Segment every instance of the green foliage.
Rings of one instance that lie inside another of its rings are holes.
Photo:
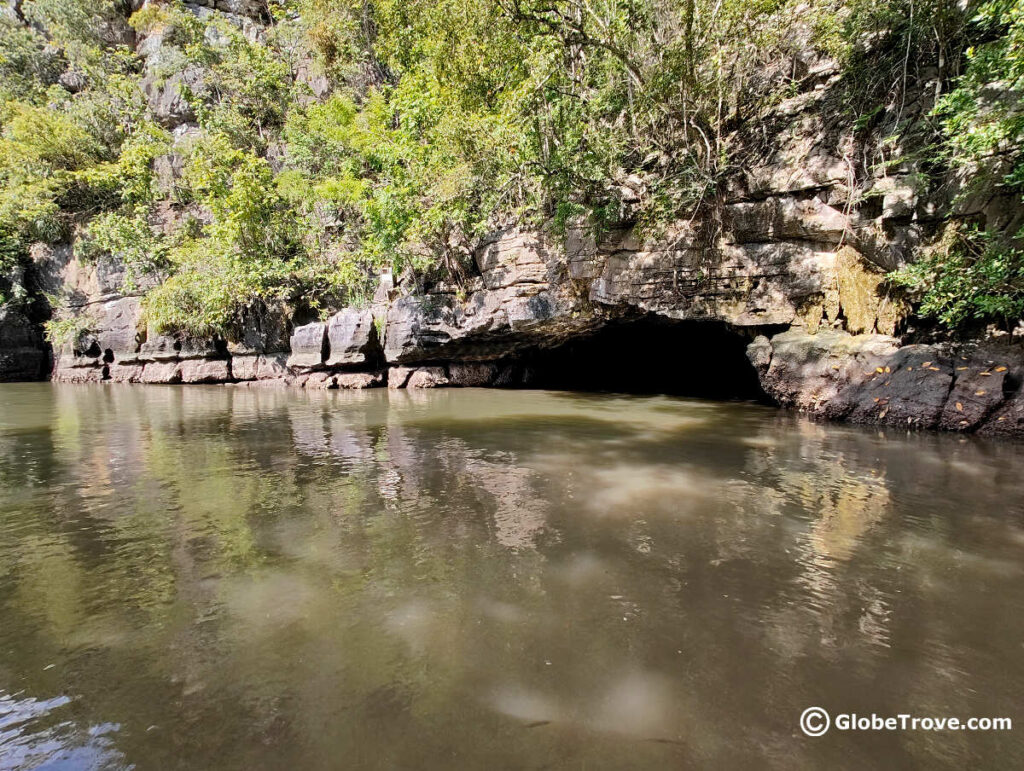
[[[65,297],[46,295],[46,299],[52,311],[52,316],[44,325],[44,331],[47,339],[56,350],[68,344],[77,345],[82,336],[90,332],[96,326],[97,322],[92,313],[69,306]]]
[[[80,257],[114,256],[125,264],[126,289],[157,285],[145,298],[150,320],[160,328],[231,336],[256,304],[287,304],[316,310],[364,298],[382,269],[422,282],[464,279],[468,256],[484,233],[511,223],[600,228],[623,217],[654,231],[717,200],[724,175],[746,162],[734,138],[781,101],[802,91],[804,53],[810,44],[839,60],[850,98],[845,107],[860,137],[884,120],[907,132],[901,117],[909,83],[931,66],[938,74],[941,161],[969,166],[991,156],[1009,160],[1000,182],[1024,183],[1018,152],[1024,137],[1019,91],[1024,67],[1024,0],[986,0],[968,15],[952,0],[832,0],[810,6],[793,0],[285,0],[269,3],[261,32],[239,17],[193,9],[179,0],[145,4],[133,14],[117,0],[27,0],[0,24],[0,268],[24,262],[31,241],[73,240]],[[954,249],[915,269],[920,280],[942,282],[959,258],[975,266],[991,298],[1013,284],[982,265],[998,260]],[[147,100],[162,89],[175,89],[195,114],[199,129],[174,137],[149,117]],[[159,53],[142,60],[127,45],[129,25],[140,38],[159,42]],[[981,250],[1010,264],[1016,251],[1005,245]],[[958,324],[962,312],[934,314]]]
[[[152,276],[159,277],[164,276],[169,265],[168,253],[170,247],[169,240],[155,230],[148,221],[148,207],[139,205],[123,211],[104,212],[91,220],[75,244],[76,255],[86,260],[93,259],[101,253],[109,253],[118,258],[125,267],[124,288],[127,292],[137,290],[139,278]]]
[[[159,255],[171,276],[145,297],[149,320],[162,330],[183,330],[199,335],[216,334],[230,336],[236,334],[246,311],[261,304],[302,303],[315,309],[332,300],[336,301],[366,280],[366,272],[353,270],[352,262],[329,258],[324,249],[303,248],[303,214],[281,190],[265,158],[232,147],[229,138],[219,134],[193,149],[184,177],[190,194],[211,216],[208,224],[182,229],[170,243],[167,238],[154,245],[152,232],[147,230],[148,245],[140,252]]]
[[[1024,250],[1007,246],[994,234],[950,225],[941,242],[916,262],[892,274],[893,282],[911,291],[920,301],[919,313],[926,318],[933,318],[951,330],[968,330],[982,323],[996,322],[1007,328],[1024,316]]]
[[[56,315],[44,323],[44,331],[47,339],[51,345],[58,349],[65,345],[73,343],[85,332],[89,331],[88,326],[80,315]]]
[[[67,64],[61,55],[46,48],[44,39],[37,30],[20,23],[8,16],[0,16],[0,99],[4,102],[15,100],[36,104],[44,98],[47,86],[55,81]]]
[[[24,17],[38,26],[19,25],[9,17],[0,24],[0,70],[11,73],[0,93],[6,99],[0,107],[0,227],[5,259],[23,261],[31,241],[53,242],[70,237],[76,220],[138,197],[151,175],[152,152],[147,155],[140,148],[156,134],[145,119],[143,97],[123,66],[130,55],[121,47],[104,42],[102,32],[114,17],[114,5],[90,6],[39,1],[23,5]],[[86,87],[91,76],[102,76],[103,88],[87,88],[74,95],[52,83],[64,67],[80,70]],[[39,29],[58,37],[63,45],[58,52]]]
[[[131,16],[131,25],[142,34],[161,33],[166,49],[151,72],[158,84],[188,68],[200,68],[203,74],[197,83],[184,88],[184,96],[195,109],[200,125],[212,133],[228,137],[235,147],[265,151],[270,140],[282,123],[292,100],[292,52],[277,44],[290,42],[285,34],[271,34],[261,41],[254,41],[234,23],[217,13],[201,20],[179,1],[164,5],[148,5]]]
[[[104,79],[110,72],[122,69],[130,58],[130,52],[117,42],[118,36],[116,30],[124,24],[121,5],[115,0],[96,0],[87,3],[80,0],[25,0],[21,5],[21,12],[26,22],[43,31],[49,40],[58,41],[63,57],[77,70],[97,79]]]
[[[936,114],[942,118],[953,161],[977,171],[987,167],[1006,172],[1005,181],[1024,190],[1024,70],[1024,0],[990,0],[981,5],[973,21],[976,37],[986,42],[967,48],[967,69],[955,88],[937,104]]]
[[[942,159],[965,170],[968,181],[964,194],[1002,185],[1024,190],[1024,0],[991,0],[981,3],[971,21],[972,39],[982,41],[965,49],[965,73],[955,82],[955,87],[938,101],[934,113],[941,121],[944,142],[939,147]],[[1009,329],[1024,316],[1024,253],[1020,241],[1024,234],[991,232],[951,224],[942,239],[917,262],[893,274],[894,282],[911,290],[920,298],[919,313],[954,331],[964,331],[980,324],[994,322]]]

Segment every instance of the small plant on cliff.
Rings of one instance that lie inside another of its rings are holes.
[[[75,255],[87,261],[102,253],[109,253],[116,256],[125,269],[121,290],[131,292],[138,289],[140,279],[147,277],[159,278],[166,274],[168,263],[167,255],[170,244],[168,239],[154,229],[147,220],[148,209],[142,205],[123,212],[106,212],[91,220],[83,236],[75,242]]]
[[[67,298],[54,295],[47,295],[46,299],[51,308],[51,318],[44,323],[44,331],[47,339],[55,349],[77,342],[81,336],[97,326],[97,322],[92,313],[71,307],[67,302]]]
[[[943,160],[965,169],[969,181],[964,194],[982,187],[1004,191],[1024,189],[1024,0],[989,0],[980,4],[970,22],[971,36],[981,42],[966,49],[964,73],[936,104],[935,115],[941,120],[943,135],[939,149]],[[953,331],[963,332],[991,322],[1010,329],[1024,316],[1024,250],[1019,246],[1024,233],[998,233],[951,223],[940,240],[915,263],[891,275],[895,283],[912,291],[920,300],[919,313]]]
[[[44,323],[45,334],[47,339],[56,350],[67,344],[73,342],[82,332],[88,330],[88,325],[84,325],[78,317],[69,316],[53,318]]]
[[[953,161],[976,171],[980,168],[1010,169],[1003,182],[1024,189],[1024,0],[990,0],[982,3],[972,21],[976,36],[983,42],[966,50],[967,66],[955,89],[941,99],[936,108],[937,115],[942,118]]]
[[[932,318],[951,330],[965,331],[984,323],[996,322],[1007,330],[1024,316],[1024,250],[1004,244],[992,233],[951,225],[947,229],[941,241],[916,262],[890,275],[896,285],[906,288],[920,300],[919,313],[926,318]]]

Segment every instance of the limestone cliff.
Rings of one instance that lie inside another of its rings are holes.
[[[539,233],[513,230],[496,235],[475,253],[479,273],[464,287],[411,292],[384,276],[371,308],[341,310],[324,321],[288,327],[287,319],[255,318],[248,342],[198,341],[157,335],[144,328],[139,298],[102,293],[101,283],[91,272],[85,283],[96,282],[86,304],[96,330],[56,353],[53,378],[72,382],[217,383],[332,388],[530,385],[543,375],[530,367],[531,355],[598,332],[610,325],[655,318],[670,322],[712,321],[748,342],[747,354],[765,392],[778,403],[828,418],[916,427],[1012,434],[1024,428],[1024,404],[1016,390],[1024,371],[1024,352],[1013,343],[902,345],[895,335],[903,308],[882,291],[878,269],[850,246],[842,246],[841,215],[818,198],[789,192],[755,203],[739,201],[725,205],[728,225],[715,248],[699,247],[683,226],[668,239],[646,240],[626,227],[597,242],[573,232],[562,243]],[[682,350],[666,353],[666,362],[639,362],[631,366],[672,366],[672,358],[689,359],[685,332],[678,337]],[[751,211],[791,211],[789,215],[752,217]],[[631,363],[608,359],[607,368],[629,367]]]
[[[424,284],[410,275],[384,275],[369,307],[337,309],[318,322],[277,309],[254,308],[241,340],[199,340],[158,334],[147,326],[143,310],[144,285],[126,294],[116,256],[86,263],[74,257],[70,244],[40,245],[33,252],[33,270],[23,280],[27,292],[64,295],[82,323],[75,338],[52,352],[52,378],[70,382],[282,384],[310,388],[544,385],[543,354],[606,329],[655,320],[678,325],[677,349],[659,352],[659,361],[631,362],[608,357],[606,368],[717,366],[719,361],[692,361],[701,322],[739,340],[765,394],[776,403],[827,418],[869,423],[1018,435],[1024,433],[1024,350],[1010,339],[955,345],[950,343],[908,344],[908,305],[886,287],[885,272],[908,262],[951,216],[981,218],[994,230],[1019,226],[1021,210],[1011,199],[955,200],[956,178],[946,187],[925,191],[913,162],[862,170],[857,129],[838,120],[844,96],[839,70],[828,61],[811,61],[798,91],[737,140],[748,147],[749,164],[726,175],[718,194],[660,233],[643,233],[632,221],[628,204],[619,223],[598,233],[582,222],[560,234],[545,228],[509,227],[482,239],[473,253],[473,271],[459,283]],[[48,354],[38,323],[15,311],[0,315],[0,379],[30,379],[45,374]],[[144,83],[151,112],[183,142],[194,129],[194,119],[178,88],[202,74],[186,70],[173,78],[152,78]],[[260,13],[246,3],[216,3],[214,12],[234,14],[250,34],[260,34]],[[138,41],[138,49],[155,68],[164,46],[158,34]],[[157,160],[156,173],[170,186],[180,171],[174,153]],[[926,114],[932,105],[926,93],[902,106],[902,119]]]

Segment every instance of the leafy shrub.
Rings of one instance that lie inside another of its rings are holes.
[[[145,4],[127,20],[140,36],[159,36],[160,55],[145,62],[117,41],[128,6],[115,0],[23,0],[21,11],[0,20],[0,263],[24,262],[31,241],[75,238],[81,256],[114,255],[125,263],[127,288],[160,281],[145,302],[151,321],[162,328],[231,335],[254,304],[283,304],[320,309],[365,298],[377,273],[387,268],[415,280],[462,279],[467,258],[483,233],[513,223],[566,227],[586,221],[596,229],[625,216],[653,232],[717,199],[724,176],[744,162],[734,138],[782,100],[799,92],[809,43],[840,61],[852,125],[860,138],[883,120],[897,133],[911,130],[900,120],[909,85],[938,73],[936,120],[919,122],[925,165],[979,167],[995,157],[999,185],[1024,184],[1024,121],[1020,95],[1024,74],[1024,0],[983,0],[971,14],[949,0],[838,0],[810,5],[790,0],[283,0],[267,4],[269,27],[258,34],[241,18],[194,9],[179,0]],[[983,317],[1011,317],[1016,306],[1018,253],[1011,244],[963,233],[897,278],[923,296],[922,312],[955,326]],[[198,119],[199,131],[177,140],[147,117],[146,88],[179,87]],[[172,165],[185,174],[160,190],[154,167]],[[55,85],[64,70],[82,77],[73,89]],[[314,98],[310,81],[325,78],[329,95]],[[169,224],[185,207],[192,218],[176,230]],[[185,67],[197,77],[167,86]]]
[[[926,318],[933,318],[951,330],[968,330],[982,323],[997,322],[1005,328],[1011,327],[1024,316],[1024,250],[1006,245],[1001,235],[950,225],[940,242],[916,262],[890,275],[896,284],[909,290],[920,299],[919,313]]]
[[[65,297],[47,295],[46,299],[52,311],[51,318],[44,323],[44,331],[47,339],[56,350],[68,344],[77,344],[82,337],[96,327],[97,321],[91,312],[78,309],[69,306]]]
[[[169,266],[168,253],[170,246],[167,239],[155,230],[148,221],[148,207],[137,206],[125,212],[105,212],[92,219],[83,233],[75,244],[76,255],[87,260],[94,258],[101,253],[108,253],[116,256],[126,269],[122,287],[126,291],[135,291],[141,278],[165,275]]]

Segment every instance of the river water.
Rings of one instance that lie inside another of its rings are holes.
[[[0,385],[0,769],[261,769],[1020,768],[1024,760],[1024,445],[816,424],[765,407],[674,399],[534,391],[458,390],[343,393],[209,387]],[[798,717],[811,705],[836,713],[1013,718],[1012,731],[831,731],[816,739],[801,734]]]

